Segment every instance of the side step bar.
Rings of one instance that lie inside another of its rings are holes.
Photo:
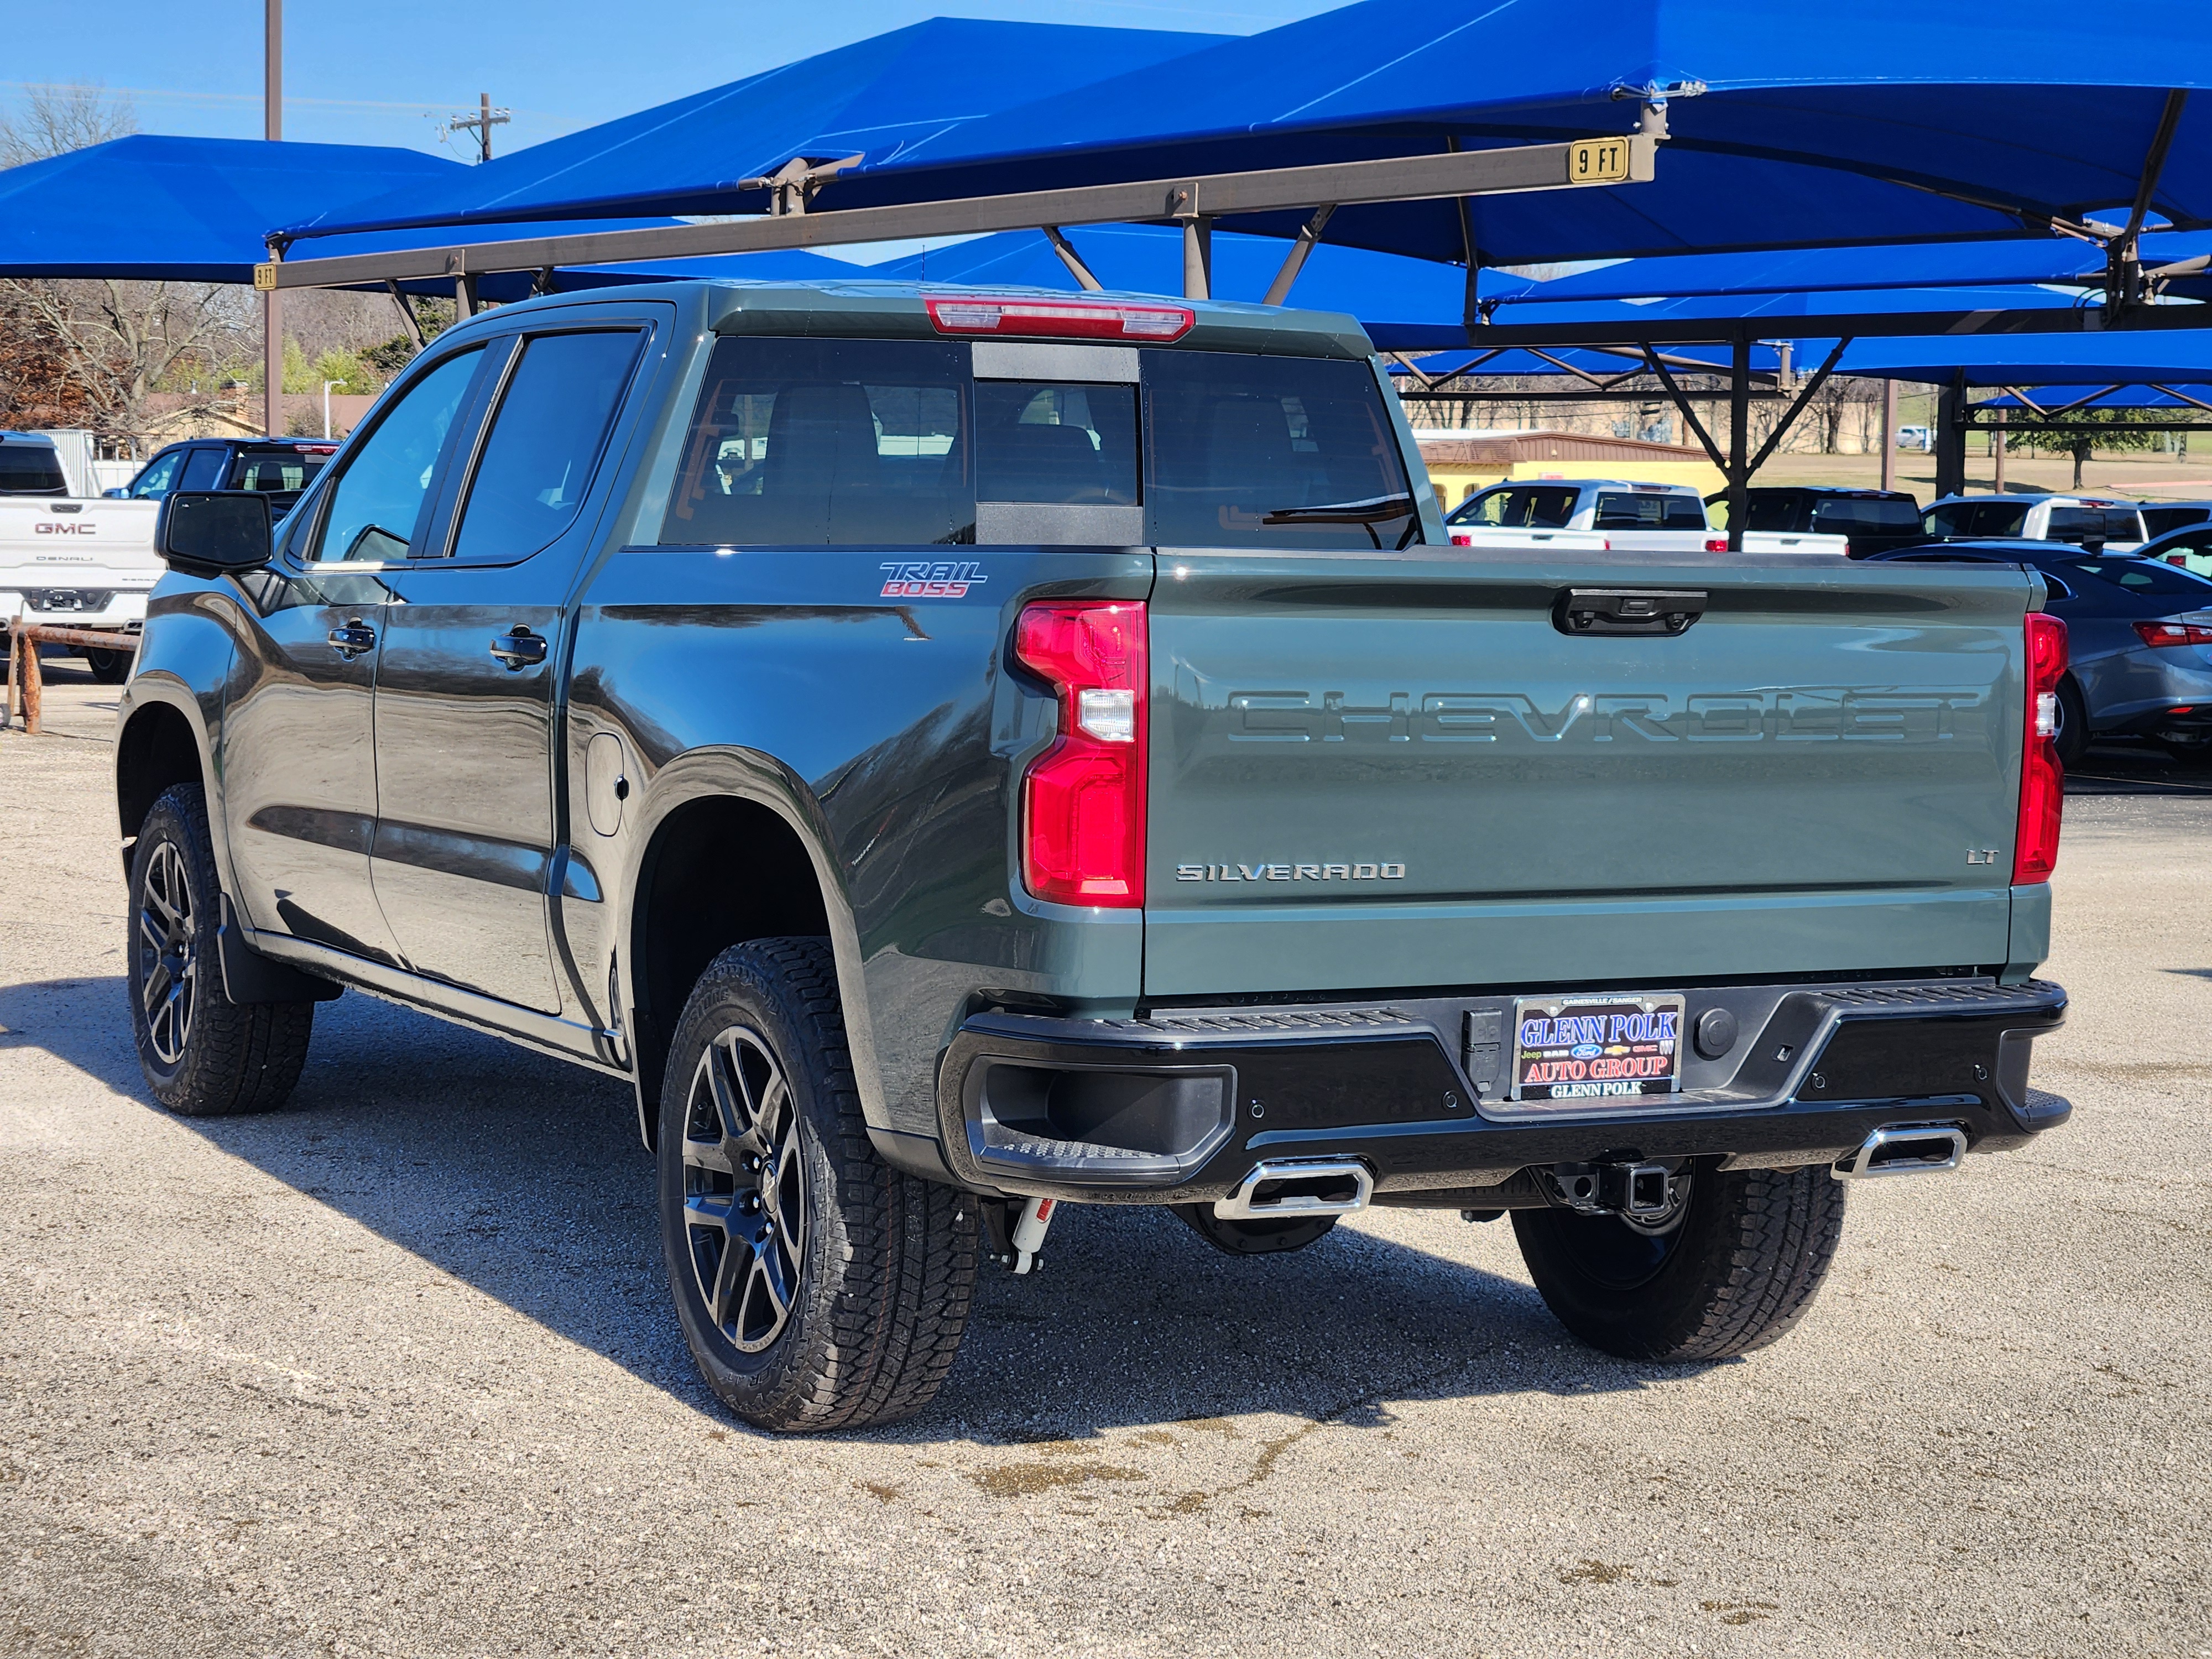
[[[1873,1132],[1853,1155],[1831,1167],[1837,1180],[1850,1180],[1957,1170],[1969,1144],[1965,1131],[1954,1124],[1887,1125]]]
[[[1367,1207],[1373,1190],[1373,1176],[1365,1164],[1356,1159],[1311,1158],[1271,1160],[1257,1164],[1231,1194],[1213,1205],[1214,1217],[1225,1220],[1262,1220],[1285,1217],[1348,1213]]]

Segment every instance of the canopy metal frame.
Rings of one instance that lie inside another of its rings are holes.
[[[485,273],[555,266],[659,260],[1025,229],[1053,235],[1065,226],[1128,222],[1177,224],[1184,229],[1186,297],[1211,298],[1211,230],[1217,218],[1305,210],[1310,214],[1268,293],[1285,295],[1331,213],[1346,205],[1600,187],[1652,180],[1658,146],[1667,137],[1664,100],[1645,103],[1634,133],[1593,135],[1626,146],[1625,177],[1586,180],[1573,177],[1574,157],[1591,139],[1125,183],[839,210],[823,210],[817,194],[823,181],[852,158],[824,167],[790,165],[773,180],[775,211],[764,216],[647,229],[595,232],[331,257],[289,258],[283,238],[270,239],[271,259],[256,270],[256,288],[272,290],[448,279],[459,283]],[[1080,284],[1085,274],[1077,257],[1068,267]],[[1065,262],[1074,252],[1054,240]]]

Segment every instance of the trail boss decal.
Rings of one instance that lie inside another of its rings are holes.
[[[1597,1102],[1674,1092],[1679,1086],[1683,997],[1608,996],[1565,1000],[1525,1000],[1516,1004],[1512,1098],[1528,1103]]]
[[[885,562],[879,567],[886,575],[880,597],[901,599],[959,599],[966,596],[971,586],[982,585],[987,580],[976,562]]]

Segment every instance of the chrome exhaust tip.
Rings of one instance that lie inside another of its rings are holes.
[[[1310,1158],[1263,1161],[1255,1166],[1229,1195],[1213,1204],[1213,1216],[1222,1220],[1263,1220],[1285,1217],[1349,1213],[1366,1207],[1372,1194],[1373,1176],[1364,1164],[1355,1159]]]
[[[1832,1175],[1839,1181],[1944,1171],[1957,1169],[1969,1146],[1965,1131],[1954,1124],[1887,1125],[1873,1132],[1854,1154],[1832,1166]]]

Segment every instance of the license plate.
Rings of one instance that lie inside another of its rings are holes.
[[[1680,1089],[1683,996],[1611,994],[1584,997],[1522,999],[1516,1006],[1511,1098],[1524,1103],[1555,1104],[1603,1104],[1674,1092]]]

